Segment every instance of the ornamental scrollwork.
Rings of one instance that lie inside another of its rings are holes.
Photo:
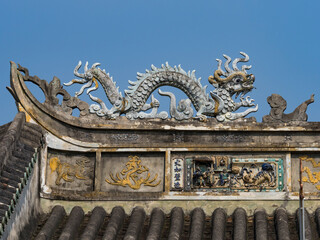
[[[33,76],[29,75],[29,70],[26,68],[19,65],[18,70],[25,75],[21,75],[21,76],[25,82],[31,82],[38,86],[42,91],[45,97],[45,100],[43,104],[46,108],[52,108],[56,111],[61,111],[67,116],[72,115],[73,109],[78,109],[80,113],[80,117],[83,117],[89,115],[89,105],[85,102],[76,97],[72,97],[61,85],[59,78],[55,77],[49,83],[45,80],[40,79],[38,76]],[[14,87],[12,88],[7,87],[11,94],[17,99]],[[58,95],[64,96],[60,105]]]
[[[128,156],[129,160],[126,164],[126,168],[123,169],[119,172],[115,174],[115,177],[111,172],[109,176],[110,176],[111,180],[107,179],[105,179],[106,182],[112,185],[116,185],[124,187],[128,186],[132,189],[137,190],[143,185],[145,186],[154,187],[158,186],[160,184],[161,180],[157,181],[158,175],[157,173],[154,177],[155,178],[150,179],[151,175],[149,172],[149,168],[141,164],[141,159],[137,156]],[[140,175],[144,173],[148,174],[144,177]]]

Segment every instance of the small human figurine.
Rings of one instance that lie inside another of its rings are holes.
[[[203,174],[199,166],[197,166],[195,172],[193,174],[193,182],[194,186],[198,186],[201,187],[201,185],[204,185]]]
[[[209,167],[207,167],[207,169],[204,173],[204,177],[206,181],[205,182],[206,186],[210,187],[213,186],[213,181],[212,176],[213,178],[213,172],[211,168]]]
[[[198,180],[199,187],[202,188],[200,187],[205,187],[205,182],[203,178],[203,176],[200,176]]]
[[[224,186],[229,180],[229,174],[227,173],[227,169],[223,169],[223,172],[220,173],[219,178],[220,178],[219,180],[219,184],[220,186]]]

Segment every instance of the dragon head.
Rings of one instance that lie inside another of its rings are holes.
[[[218,63],[218,69],[215,71],[213,76],[209,76],[208,81],[216,88],[221,88],[227,90],[232,97],[235,93],[237,98],[240,94],[243,96],[254,88],[253,84],[255,80],[255,76],[252,74],[247,74],[246,70],[250,70],[251,66],[243,65],[240,71],[236,64],[239,62],[249,62],[249,56],[243,52],[239,53],[245,57],[243,58],[236,58],[232,63],[232,70],[229,66],[230,61],[231,63],[231,59],[228,55],[223,55],[227,60],[224,65],[226,72],[221,69],[222,61],[223,60],[217,59]]]
[[[94,63],[90,69],[88,67],[88,63],[87,61],[84,67],[84,73],[79,73],[78,71],[80,68],[82,64],[82,63],[80,60],[78,64],[75,68],[74,71],[74,75],[83,79],[87,82],[91,80],[95,77],[97,70],[97,66],[101,65],[99,64],[101,63]]]

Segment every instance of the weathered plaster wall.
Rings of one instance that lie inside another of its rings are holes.
[[[41,197],[49,199],[82,200],[159,201],[225,201],[262,200],[275,201],[298,200],[297,182],[299,156],[315,156],[315,162],[319,162],[314,152],[320,152],[320,135],[313,123],[298,125],[283,124],[277,127],[269,124],[251,123],[246,122],[232,123],[219,126],[209,125],[205,127],[198,123],[193,121],[189,123],[190,128],[184,129],[175,124],[166,122],[160,124],[152,122],[153,130],[105,130],[102,141],[102,131],[83,129],[98,145],[87,144],[87,138],[83,138],[83,142],[75,141],[73,144],[49,133],[46,136],[46,144],[43,150],[41,177]],[[198,187],[193,180],[197,166],[211,166],[213,183],[211,188],[205,181],[210,178],[200,180],[208,186]],[[176,175],[174,161],[180,157],[183,164],[181,172],[183,188],[173,188]],[[317,189],[306,181],[306,199],[320,199]],[[219,165],[219,157],[227,157],[228,164],[224,167]],[[265,180],[255,184],[255,178],[267,173]],[[52,158],[58,158],[59,162],[55,162],[56,166],[53,172]],[[246,171],[246,182],[240,172],[241,168]],[[226,181],[225,185],[221,184],[222,176]],[[164,124],[168,124],[168,130],[164,130]],[[232,187],[228,187],[232,181],[236,182]],[[261,170],[264,163],[267,170]],[[309,166],[312,171],[317,172],[317,170]],[[303,164],[312,164],[309,160]],[[134,162],[131,157],[138,157]],[[303,176],[308,176],[304,171]],[[187,189],[188,180],[190,185]],[[142,123],[147,124],[147,120]]]

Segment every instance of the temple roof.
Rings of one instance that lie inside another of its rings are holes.
[[[37,230],[34,234],[35,240],[46,239],[67,239],[71,238],[80,239],[183,239],[235,239],[239,240],[250,239],[299,239],[297,215],[288,215],[284,208],[277,208],[273,215],[267,215],[264,209],[256,209],[254,215],[248,217],[246,211],[242,208],[237,208],[229,217],[222,208],[213,209],[212,216],[206,216],[204,212],[201,208],[195,208],[189,214],[185,214],[182,208],[176,207],[172,209],[170,214],[165,214],[160,208],[154,208],[150,215],[146,215],[145,210],[141,207],[135,207],[129,215],[126,215],[122,207],[114,207],[111,213],[107,213],[102,207],[96,207],[86,215],[81,207],[75,206],[68,216],[62,206],[56,205],[49,214],[42,215]],[[306,239],[318,239],[319,233],[316,229],[319,229],[320,211],[320,207],[315,212],[310,214],[306,211]]]
[[[0,214],[1,234],[8,223],[9,219],[12,218],[13,213],[16,206],[19,201],[19,197],[21,194],[33,167],[33,156],[35,149],[40,146],[40,140],[42,136],[42,131],[40,126],[25,121],[25,113],[18,113],[12,122],[4,125],[0,127],[0,183]]]
[[[238,61],[247,62],[250,58],[244,53],[240,53],[246,58],[233,60],[233,71],[227,66],[231,59],[226,57],[225,74],[221,68],[221,59],[215,75],[208,78],[215,89],[209,94],[192,72],[188,73],[179,67],[171,67],[167,64],[159,69],[153,66],[143,74],[138,73],[137,82],[131,82],[125,97],[119,92],[113,79],[95,64],[89,69],[85,64],[84,73],[78,73],[81,63],[76,66],[74,73],[78,78],[63,85],[68,86],[74,83],[84,84],[73,98],[67,91],[56,76],[50,83],[35,76],[31,76],[28,69],[11,63],[11,87],[8,87],[18,106],[34,124],[27,122],[24,113],[18,113],[12,123],[0,127],[0,218],[0,233],[3,240],[16,234],[16,239],[55,239],[240,239],[298,239],[300,219],[297,208],[300,188],[306,195],[306,216],[305,221],[306,239],[320,239],[320,208],[317,209],[320,197],[320,122],[308,123],[306,112],[308,105],[314,102],[314,96],[300,104],[291,114],[284,113],[287,103],[280,95],[273,94],[267,99],[271,109],[269,115],[265,115],[261,124],[254,117],[243,118],[259,109],[252,98],[243,96],[253,89],[254,75],[246,73],[247,65],[240,70],[235,66]],[[160,86],[169,86],[181,89],[189,98],[180,100],[177,107],[174,93],[159,91],[159,95],[170,97],[170,119],[167,112],[158,112],[159,102],[151,94]],[[40,102],[29,90],[25,82],[31,82],[39,87],[45,95],[45,102]],[[100,86],[105,90],[111,109],[100,99],[90,94]],[[94,104],[90,105],[78,98],[85,90]],[[237,112],[240,107],[248,107],[244,112]],[[233,99],[233,95],[240,96],[240,101]],[[303,182],[304,190],[299,184]],[[151,95],[151,103],[147,102]]]

